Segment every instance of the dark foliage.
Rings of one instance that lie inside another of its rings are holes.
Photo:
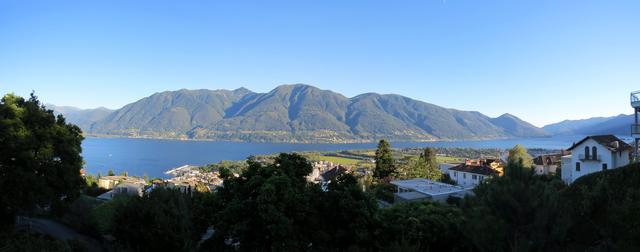
[[[195,230],[192,197],[177,190],[172,190],[159,188],[140,198],[136,197],[130,198],[126,204],[122,204],[114,211],[113,222],[113,232],[118,244],[131,251],[186,251],[193,250],[204,230]]]
[[[28,211],[37,206],[45,207],[51,206],[57,209],[66,203],[72,201],[79,195],[81,187],[84,183],[80,175],[80,170],[82,166],[81,147],[82,135],[80,130],[77,126],[66,123],[65,118],[61,116],[55,117],[52,111],[44,108],[33,94],[28,100],[9,94],[2,98],[0,105],[0,192],[0,215],[2,219],[0,225],[12,223],[14,214],[18,211]]]

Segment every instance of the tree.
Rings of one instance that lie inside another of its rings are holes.
[[[507,165],[505,168],[505,176],[516,178],[526,176],[526,174],[532,172],[532,157],[528,154],[527,149],[522,146],[518,144],[509,151],[509,156],[507,161]]]
[[[493,178],[481,184],[474,189],[475,197],[466,197],[462,204],[468,222],[465,227],[465,236],[481,251],[553,251],[559,249],[550,249],[556,244],[562,241],[563,237],[556,232],[560,226],[564,226],[563,219],[559,217],[561,213],[561,207],[567,203],[560,199],[560,194],[565,187],[565,183],[552,176],[538,176],[531,173],[523,173],[518,177],[512,177],[506,176]],[[513,163],[509,165],[515,170],[523,170],[524,168],[512,167],[520,164]]]
[[[342,174],[332,179],[324,192],[319,185],[307,182],[306,177],[311,171],[311,165],[305,158],[297,154],[280,154],[273,164],[263,164],[249,159],[249,166],[237,177],[225,169],[221,169],[221,175],[224,180],[224,186],[218,189],[210,214],[211,226],[215,227],[215,232],[211,238],[203,244],[203,249],[217,251],[235,250],[244,251],[335,251],[357,250],[361,248],[365,251],[373,251],[372,232],[377,226],[376,216],[377,202],[368,195],[363,192],[355,177],[350,174]]]
[[[400,178],[404,179],[421,178],[425,178],[436,181],[440,180],[442,177],[442,172],[436,167],[438,166],[433,166],[426,160],[422,157],[411,157],[407,158],[403,164],[399,166],[398,170],[398,174]]]
[[[280,154],[273,164],[264,165],[253,160],[249,160],[249,166],[237,178],[227,169],[221,169],[221,176],[225,185],[217,190],[216,196],[215,213],[211,220],[216,232],[204,245],[206,249],[218,251],[230,250],[237,248],[242,251],[299,251],[307,249],[311,241],[311,235],[317,222],[316,216],[311,207],[316,199],[310,195],[318,195],[321,190],[319,186],[307,184],[306,177],[312,170],[311,164],[304,158],[297,154]]]
[[[138,251],[192,251],[203,232],[194,228],[193,217],[193,204],[190,196],[177,190],[158,188],[141,197],[131,197],[126,204],[118,204],[113,217],[113,233],[119,244],[123,245],[127,250]]]
[[[340,174],[328,184],[327,191],[321,193],[316,196],[318,200],[314,201],[313,212],[317,215],[313,217],[315,225],[314,232],[311,237],[313,251],[373,251],[375,243],[373,242],[375,233],[373,231],[380,225],[376,218],[378,209],[377,202],[367,194],[363,192],[355,177],[351,174]]]
[[[441,180],[443,175],[439,169],[437,165],[435,150],[431,148],[426,148],[423,153],[421,153],[419,157],[409,157],[404,160],[403,164],[399,166],[398,171],[399,176],[404,179],[419,178],[425,178],[436,181]]]
[[[23,210],[30,210],[36,206],[51,206],[55,209],[61,204],[73,201],[79,194],[84,182],[80,174],[83,162],[81,155],[82,132],[77,126],[67,123],[62,115],[54,116],[53,111],[46,109],[33,93],[28,100],[12,94],[5,95],[0,102],[0,192],[0,225],[12,223],[16,211]]]
[[[437,169],[438,167],[437,161],[436,158],[436,154],[437,154],[435,149],[430,147],[426,147],[420,157],[426,162],[428,167]]]
[[[628,166],[590,174],[582,177],[572,183],[570,187],[563,192],[560,210],[563,214],[560,219],[569,221],[559,226],[560,230],[553,230],[557,233],[564,233],[568,237],[563,237],[566,242],[562,244],[566,251],[640,251],[640,217],[637,213],[640,209],[640,165],[637,163],[633,163]]]
[[[375,163],[376,163],[373,176],[379,180],[387,179],[396,175],[396,167],[391,150],[390,143],[384,139],[379,141],[375,155]]]
[[[378,249],[382,251],[437,251],[441,250],[454,251],[471,251],[467,239],[463,238],[463,228],[465,223],[465,219],[463,213],[459,208],[428,201],[422,202],[410,202],[398,204],[379,210],[381,225],[378,232],[379,238],[373,241],[378,244]]]
[[[115,174],[113,170],[111,169],[109,169],[108,172],[108,176],[114,176]]]

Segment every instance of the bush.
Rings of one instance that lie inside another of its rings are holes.
[[[384,201],[389,203],[393,203],[394,201],[394,193],[396,192],[396,188],[394,185],[386,183],[378,183],[380,184],[375,184],[370,187],[370,190],[376,199]]]

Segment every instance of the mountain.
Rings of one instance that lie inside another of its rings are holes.
[[[233,91],[223,90],[189,90],[184,89],[176,91],[158,93],[125,106],[115,111],[93,125],[87,130],[92,133],[111,135],[165,137],[179,137],[196,126],[211,125],[223,119],[228,109],[252,92],[246,89],[238,89]]]
[[[606,121],[587,127],[582,128],[577,131],[578,133],[583,134],[595,135],[596,134],[607,134],[626,135],[630,135],[631,125],[634,120],[634,115],[627,115],[621,114],[621,115],[610,117]]]
[[[485,139],[547,136],[544,131],[512,115],[506,114],[497,118],[491,118],[478,112],[449,109],[397,95],[385,95],[369,93],[349,98],[335,92],[301,84],[280,86],[267,93],[256,93],[243,88],[234,90],[182,90],[157,93],[125,106],[98,120],[85,130],[89,134],[137,137],[156,137],[245,141],[284,142],[352,142],[373,141],[383,138],[400,141],[471,139]]]
[[[74,107],[68,106],[56,106],[51,104],[47,104],[46,107],[49,109],[53,110],[55,114],[63,114],[68,122],[78,125],[81,129],[85,130],[90,128],[92,124],[97,121],[101,120],[113,112],[114,111],[103,107],[92,109],[82,109]]]
[[[548,133],[554,135],[592,135],[605,134],[626,135],[630,134],[630,126],[634,120],[634,116],[621,114],[621,115],[610,117],[597,117],[579,120],[568,120],[544,126],[543,129]]]
[[[581,129],[590,127],[601,123],[611,119],[612,118],[606,117],[593,117],[593,118],[577,120],[565,120],[561,122],[550,124],[543,127],[544,131],[550,134],[555,135],[570,135],[575,134]]]
[[[533,135],[538,135],[540,136],[548,134],[544,130],[524,121],[513,115],[507,113],[497,118],[490,119],[492,123],[504,129],[512,135],[519,137],[525,137]]]

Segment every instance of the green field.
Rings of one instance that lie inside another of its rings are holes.
[[[322,161],[326,161],[335,163],[343,165],[355,165],[362,161],[360,160],[341,157],[329,156],[319,156],[319,159]]]
[[[463,162],[464,160],[464,159],[456,157],[440,156],[436,156],[436,159],[437,163],[454,163]]]

